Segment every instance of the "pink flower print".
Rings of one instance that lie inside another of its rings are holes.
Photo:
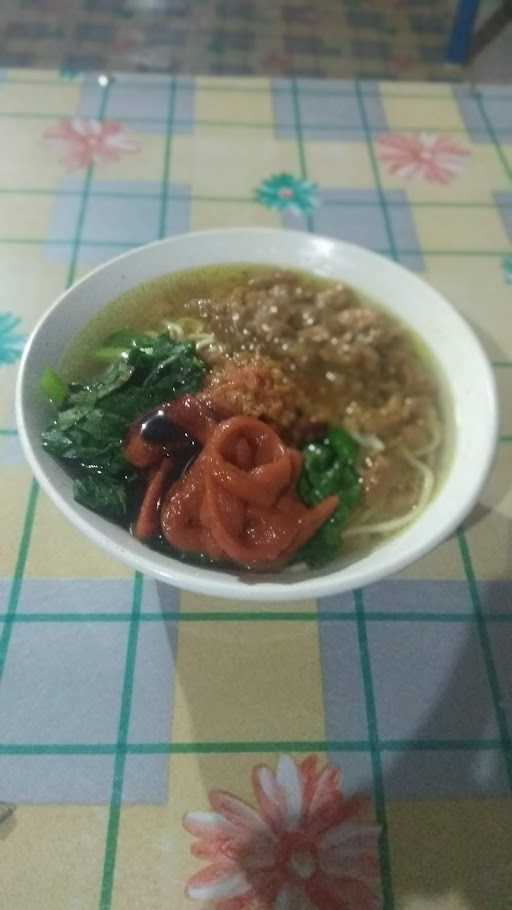
[[[466,166],[470,151],[448,136],[424,133],[416,135],[402,134],[389,134],[377,138],[377,156],[389,173],[408,179],[418,178],[430,183],[449,184]]]
[[[258,810],[228,792],[216,790],[209,793],[212,812],[189,812],[184,819],[184,827],[197,839],[191,847],[193,855],[210,863],[190,878],[186,887],[186,896],[194,900],[211,901],[215,910],[241,910],[252,907],[262,910],[379,910],[381,901],[376,892],[378,885],[377,845],[380,829],[362,818],[364,803],[356,798],[346,800],[341,793],[339,769],[328,765],[318,770],[316,756],[310,756],[299,763],[289,756],[280,756],[275,773],[265,765],[254,767],[253,784]]]
[[[87,168],[93,164],[119,161],[123,155],[140,151],[140,144],[129,135],[121,124],[115,122],[81,118],[73,118],[67,120],[63,120],[57,125],[46,130],[43,137],[63,153],[62,162],[69,170],[75,170]]]

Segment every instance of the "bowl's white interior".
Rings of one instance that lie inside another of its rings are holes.
[[[189,590],[221,596],[263,600],[279,600],[318,596],[361,586],[403,568],[447,536],[471,508],[486,477],[495,449],[497,414],[493,373],[472,331],[443,297],[410,272],[378,255],[352,245],[307,234],[259,229],[240,229],[196,233],[168,239],[128,253],[100,267],[65,293],[39,322],[25,350],[18,383],[17,416],[24,450],[39,482],[65,514],[79,528],[112,555],[145,572]],[[189,566],[149,550],[129,534],[73,502],[71,481],[61,467],[41,447],[40,434],[51,416],[39,390],[40,375],[47,365],[56,367],[70,340],[105,304],[141,282],[175,271],[202,265],[232,262],[274,263],[344,280],[384,305],[420,335],[436,357],[447,380],[453,404],[454,448],[451,464],[440,492],[414,524],[369,554],[344,565],[342,560],[315,572],[308,570],[248,577]]]

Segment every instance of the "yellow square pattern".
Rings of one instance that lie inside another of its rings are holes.
[[[401,578],[422,580],[426,579],[440,581],[444,580],[465,581],[464,568],[460,558],[460,554],[456,538],[452,536],[446,541],[399,573]]]
[[[0,189],[21,190],[41,189],[56,191],[63,175],[63,167],[59,157],[59,153],[44,140],[44,133],[47,128],[55,125],[55,121],[29,118],[23,119],[12,116],[2,116],[0,121],[2,130],[2,141],[0,145]],[[37,149],[37,162],[34,154]]]
[[[473,251],[494,253],[500,250],[507,251],[509,242],[502,219],[495,209],[487,208],[478,210],[478,217],[468,219],[468,211],[463,208],[416,208],[413,213],[421,247],[427,252],[431,250],[447,252],[454,250],[466,253]]]
[[[171,182],[191,184],[196,195],[219,196],[230,198],[236,197],[242,200],[253,197],[254,191],[262,180],[275,173],[285,172],[297,174],[299,170],[299,155],[296,141],[276,140],[270,127],[259,128],[229,127],[211,127],[203,125],[197,126],[193,137],[179,135],[173,140],[172,155]],[[258,220],[259,214],[254,210],[253,217]],[[236,148],[236,155],[230,152]]]
[[[322,187],[331,187],[342,186],[352,189],[374,189],[374,178],[367,144],[363,142],[346,142],[340,143],[330,142],[308,141],[306,148],[306,159],[309,178]]]
[[[402,81],[381,81],[379,84],[379,89],[382,95],[403,98],[418,98],[430,101],[434,99],[442,100],[447,99],[452,100],[452,89],[450,85],[438,83],[437,84]]]
[[[17,365],[7,365],[2,368],[2,380],[0,386],[0,428],[12,429],[15,424],[14,401],[17,374],[18,370]],[[23,327],[19,327],[21,332]]]
[[[393,882],[399,910],[473,910],[486,907],[506,910],[512,886],[512,868],[507,844],[510,832],[510,807],[495,799],[455,801],[440,801],[390,804],[387,817],[390,835]],[[489,877],[487,861],[492,856],[493,875]],[[462,832],[472,831],[472,837],[463,836]]]
[[[512,438],[512,370],[506,367],[504,368],[497,368],[495,374],[500,408],[501,424],[501,433],[505,436]]]
[[[512,320],[510,316],[511,287],[504,281],[501,256],[468,254],[463,256],[425,256],[426,279],[447,297],[469,321],[477,331],[490,357],[497,361],[512,361]]]
[[[56,299],[64,290],[67,277],[68,267],[65,254],[60,261],[55,261],[48,256],[48,251],[44,244],[19,244],[11,243],[7,246],[0,245],[0,270],[3,297],[13,305],[17,315],[21,317],[22,323],[20,330],[25,332],[31,329],[41,315]],[[25,232],[25,227],[23,223],[18,226]],[[48,214],[47,206],[44,215]]]
[[[508,143],[501,144],[501,148],[511,173],[512,173],[512,144]]]
[[[53,84],[45,83],[40,84],[36,81],[30,85],[10,81],[5,85],[3,85],[0,94],[0,112],[24,115],[35,115],[43,129],[53,120],[67,117],[75,113],[79,98],[79,85],[67,82]],[[48,120],[38,117],[42,113],[48,116]]]
[[[10,241],[15,240],[38,240],[43,242],[48,235],[51,213],[55,203],[53,195],[31,194],[0,194],[0,229],[2,238]]]
[[[8,578],[13,576],[17,558],[32,481],[30,471],[26,467],[6,466],[2,468],[2,516],[4,523],[4,527],[9,529],[8,533],[3,533],[0,542],[0,577]]]
[[[510,483],[510,471],[512,448],[511,443],[503,443],[498,448],[497,460],[491,477],[480,498],[479,505],[468,523],[466,533],[476,579],[487,580],[510,580],[511,570],[512,489]]]
[[[407,97],[404,93],[403,97],[390,97],[384,93],[383,100],[383,105],[390,131],[408,131],[418,129],[428,132],[434,132],[448,130],[464,130],[464,125],[454,98],[448,95],[434,98],[428,97]]]
[[[268,79],[255,77],[245,78],[238,78],[234,77],[228,79],[221,77],[210,76],[206,77],[198,76],[195,80],[195,85],[198,92],[205,89],[209,89],[215,93],[217,92],[224,93],[228,87],[230,91],[242,92],[251,97],[254,93],[269,92],[270,88]]]
[[[46,86],[50,81],[51,85],[60,81],[56,73],[47,69],[38,69],[32,68],[29,70],[13,67],[6,72],[9,83],[14,82],[18,82],[27,86],[40,82]]]
[[[189,592],[182,592],[180,598],[180,608],[182,612],[202,613],[207,612],[244,612],[267,613],[283,612],[292,613],[301,612],[310,613],[316,611],[317,604],[315,600],[276,602],[242,601],[240,602],[213,597],[200,596]]]
[[[249,226],[272,227],[277,228],[282,226],[278,212],[266,209],[249,200],[245,202],[232,202],[224,200],[220,201],[212,200],[208,201],[194,200],[191,209],[191,229],[195,230]]]
[[[218,121],[237,124],[246,122],[251,125],[261,123],[271,127],[273,123],[273,112],[270,91],[251,91],[251,100],[248,106],[248,93],[243,90],[232,90],[226,91],[224,85],[224,90],[212,91],[199,88],[196,93],[195,104],[195,114],[196,122],[207,121]]]
[[[45,907],[54,910],[69,910],[76,907],[82,910],[96,910],[99,904],[103,856],[108,814],[106,807],[43,807],[21,806],[9,820],[0,829],[0,849],[2,857],[2,899],[6,908],[13,910]]]
[[[26,577],[37,578],[117,578],[121,579],[131,577],[132,571],[101,550],[70,524],[45,494],[40,493],[25,572]]]
[[[255,741],[272,740],[316,740],[324,737],[321,675],[318,648],[318,632],[315,623],[295,623],[274,621],[268,624],[258,622],[200,623],[182,623],[179,628],[173,734],[173,741],[210,741],[239,740]]]

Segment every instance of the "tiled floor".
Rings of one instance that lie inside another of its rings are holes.
[[[88,69],[173,72],[189,74],[286,75],[376,78],[452,79],[460,77],[459,68],[448,68],[443,61],[454,0],[316,0],[312,3],[304,0],[4,0],[0,5],[0,66],[62,67],[71,71]]]
[[[445,64],[445,53],[455,0],[316,0],[310,3],[305,0],[4,0],[0,5],[0,66],[60,67],[67,74],[90,69],[193,74],[272,75],[449,80],[512,81],[512,26],[465,69]],[[485,20],[500,0],[481,0],[480,20]]]

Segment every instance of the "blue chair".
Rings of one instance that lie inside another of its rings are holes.
[[[475,55],[494,38],[507,24],[512,18],[512,0],[503,0],[502,4],[479,29],[477,33],[473,34],[474,27],[480,4],[480,0],[459,0],[453,22],[447,50],[447,59],[448,63],[461,64],[467,62],[470,52]]]

